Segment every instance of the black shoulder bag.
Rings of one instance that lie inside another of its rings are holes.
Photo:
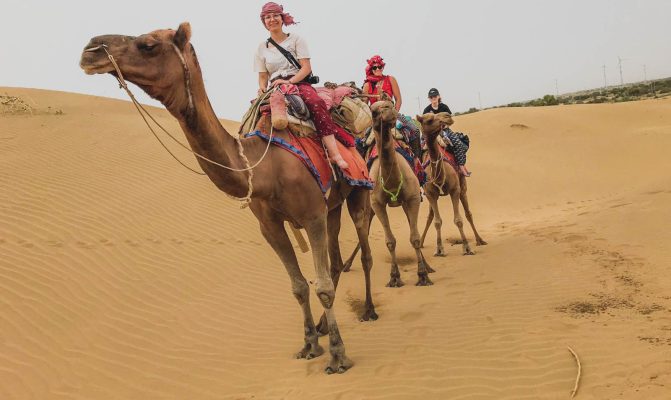
[[[300,64],[291,53],[275,42],[272,38],[268,38],[267,41],[266,48],[268,43],[270,43],[276,47],[287,59],[292,65],[300,70],[301,66]],[[315,84],[319,83],[319,76],[313,75],[311,71],[310,74],[302,81],[311,84]]]

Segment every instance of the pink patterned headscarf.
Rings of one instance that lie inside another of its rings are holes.
[[[273,2],[267,2],[262,8],[260,16],[262,22],[265,27],[264,16],[268,14],[278,14],[282,15],[282,20],[285,25],[289,25],[296,24],[294,18],[288,13],[284,13],[283,6]]]

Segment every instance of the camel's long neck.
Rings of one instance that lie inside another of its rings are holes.
[[[194,61],[189,63],[191,102],[186,86],[176,89],[172,97],[163,101],[167,109],[179,120],[180,124],[193,151],[217,163],[237,169],[246,167],[239,155],[237,143],[221,124],[213,110],[205,89],[203,78],[194,56]],[[233,172],[197,157],[198,162],[203,170],[214,183],[223,191],[233,196],[242,197],[246,195],[248,189],[247,182],[248,172]]]
[[[437,140],[438,134],[425,135],[427,147],[430,159],[434,163],[441,158],[439,147],[440,146]]]
[[[383,176],[385,180],[385,184],[388,182],[393,183],[400,179],[400,171],[396,164],[395,140],[392,134],[392,128],[395,123],[393,122],[375,121],[376,143],[379,156],[380,172]]]

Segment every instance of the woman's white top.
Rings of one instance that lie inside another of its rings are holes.
[[[281,76],[283,78],[295,75],[300,71],[272,44],[264,41],[258,47],[255,56],[254,68],[255,72],[267,72],[269,75],[269,81]],[[290,34],[287,38],[278,44],[292,54],[298,60],[310,58],[308,47],[306,41],[298,35],[294,34]]]

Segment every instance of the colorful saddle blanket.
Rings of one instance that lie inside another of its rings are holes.
[[[415,157],[407,144],[399,140],[395,140],[395,150],[403,156],[413,170],[420,183],[422,187],[426,181],[426,173],[419,158]],[[368,170],[372,165],[373,161],[378,157],[377,146],[373,145],[367,157],[367,164]]]
[[[458,166],[454,155],[442,146],[437,146],[441,152],[444,159],[446,161],[451,165],[457,174],[459,174]],[[422,158],[423,162],[422,163],[423,168],[426,169],[430,162],[429,152],[424,150]]]
[[[333,175],[323,147],[320,141],[311,137],[298,137],[291,133],[285,131],[273,134],[272,144],[289,152],[303,162],[315,179],[324,195],[331,186],[333,179]],[[339,176],[347,182],[350,186],[361,187],[368,189],[373,189],[373,183],[370,179],[366,165],[363,159],[354,147],[349,148],[336,141],[342,156],[349,165],[348,170],[341,170],[334,164],[333,168],[340,172]],[[245,135],[246,138],[257,136],[266,141],[270,140],[268,135],[260,131],[255,131]]]

